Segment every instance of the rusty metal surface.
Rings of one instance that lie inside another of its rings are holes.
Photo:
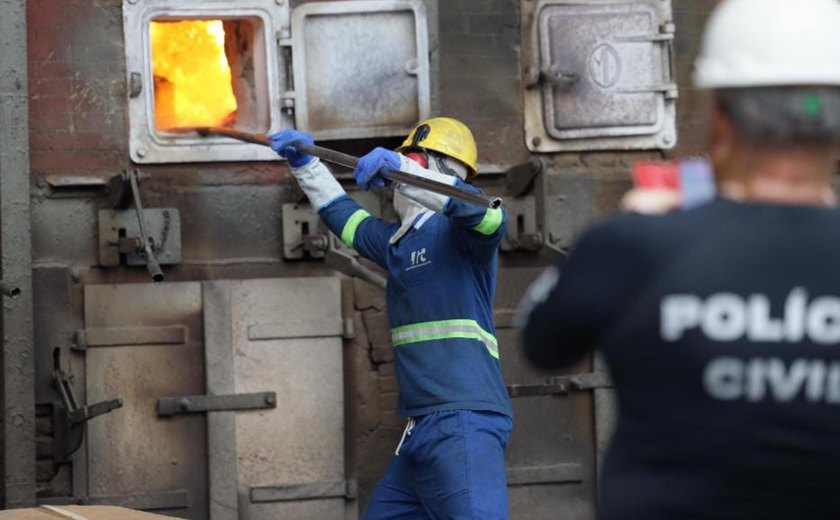
[[[168,283],[161,284],[94,285],[85,287],[85,326],[90,329],[161,327],[184,327],[187,331],[184,344],[135,344],[127,346],[99,347],[87,350],[87,400],[92,403],[118,395],[125,401],[122,408],[88,423],[86,447],[88,492],[91,497],[106,501],[113,497],[147,494],[168,494],[185,489],[189,497],[189,508],[161,508],[170,514],[195,518],[207,518],[207,478],[206,420],[203,414],[160,419],[156,417],[156,401],[164,396],[202,394],[204,390],[202,307],[200,283]]]
[[[2,394],[3,413],[0,439],[2,443],[0,466],[2,502],[5,507],[23,507],[35,503],[35,402],[33,344],[32,254],[30,222],[30,172],[27,57],[27,25],[25,0],[5,0],[0,3],[0,278],[21,288],[22,294],[16,299],[2,301]]]
[[[428,51],[428,32],[425,6],[421,0],[363,1],[351,2],[319,2],[303,4],[292,12],[292,45],[295,85],[295,106],[297,127],[311,133],[318,139],[327,139],[406,135],[417,122],[430,114],[430,85]]]
[[[237,393],[271,390],[277,392],[278,407],[273,410],[236,414],[236,430],[238,488],[240,496],[248,496],[251,486],[282,486],[344,480],[344,396],[341,330],[341,286],[339,278],[290,279],[231,281],[231,317],[235,388]],[[342,519],[355,504],[339,497],[301,501],[258,503],[240,501],[240,515],[254,520],[271,519]],[[291,339],[249,340],[248,330],[252,325],[267,322],[288,325]],[[297,338],[294,329],[296,325],[314,319],[324,323],[322,337]]]

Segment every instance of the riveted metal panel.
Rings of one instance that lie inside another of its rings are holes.
[[[202,320],[202,297],[199,283],[169,283],[165,284],[90,285],[85,287],[85,327],[92,329],[142,330],[146,327],[166,327],[185,330],[182,343],[140,343],[128,336],[122,346],[111,340],[86,351],[86,386],[88,403],[119,397],[123,399],[123,408],[89,421],[86,442],[89,494],[96,503],[124,504],[137,502],[146,508],[161,509],[173,515],[191,518],[207,518],[207,479],[206,418],[201,414],[160,419],[156,413],[157,400],[167,396],[204,394],[204,366]],[[178,502],[160,497],[183,496]]]
[[[292,43],[295,89],[295,108],[297,127],[322,139],[406,135],[418,120],[428,117],[430,109],[430,86],[428,48],[428,32],[425,7],[421,0],[387,0],[377,1],[322,2],[304,4],[294,10],[292,22]]]
[[[214,355],[217,360],[228,359],[232,361],[233,386],[236,394],[269,391],[277,393],[277,408],[241,413],[216,411],[216,415],[235,414],[235,427],[228,432],[232,439],[211,432],[210,460],[211,482],[218,481],[218,471],[236,475],[239,517],[253,520],[270,519],[342,519],[355,514],[355,503],[333,493],[296,498],[283,495],[283,500],[253,499],[252,488],[293,488],[322,489],[324,484],[345,481],[344,395],[341,329],[341,286],[339,278],[292,278],[208,283],[213,286],[227,283],[230,293],[230,340],[228,356]],[[321,336],[299,337],[299,325],[317,320],[324,324]],[[253,326],[272,323],[272,334],[252,339]],[[221,391],[230,392],[229,384],[214,376],[208,378],[208,393],[216,393],[215,382],[225,387]],[[235,460],[226,456],[226,445],[236,446]],[[216,461],[217,448],[227,463]],[[211,371],[225,370],[223,362]],[[282,332],[285,323],[288,334],[284,339]]]
[[[531,31],[531,65],[525,70],[527,143],[531,151],[657,148],[672,148],[676,143],[674,107],[678,89],[672,78],[671,45],[674,34],[669,1],[647,1],[633,2],[544,1],[534,10]]]

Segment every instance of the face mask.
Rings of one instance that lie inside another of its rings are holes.
[[[419,215],[428,210],[420,204],[405,196],[397,190],[395,190],[393,200],[394,209],[400,218],[401,224],[400,228],[393,234],[389,241],[392,244],[396,243],[401,237],[407,233]]]

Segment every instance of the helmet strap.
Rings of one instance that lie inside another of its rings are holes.
[[[416,128],[412,140],[411,148],[421,148],[420,143],[426,139],[429,135],[431,131],[431,127],[427,124],[423,124]]]
[[[439,154],[433,152],[429,154],[433,161],[436,169],[439,172],[447,175],[460,178],[461,180],[465,180],[466,171],[464,174],[460,174],[457,170],[449,166],[448,161],[446,156]]]

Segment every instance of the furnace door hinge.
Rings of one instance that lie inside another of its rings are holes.
[[[99,210],[99,262],[102,267],[113,267],[122,264],[131,266],[140,265],[146,266],[155,282],[162,281],[164,277],[159,265],[179,264],[181,260],[181,241],[180,218],[178,210],[174,208],[144,209],[139,190],[139,180],[144,177],[138,170],[129,170],[109,180],[110,201],[113,209]]]
[[[515,384],[506,386],[511,398],[527,397],[549,395],[567,395],[571,393],[596,389],[613,387],[612,381],[606,374],[596,372],[554,377],[546,379],[543,383],[533,384]]]

